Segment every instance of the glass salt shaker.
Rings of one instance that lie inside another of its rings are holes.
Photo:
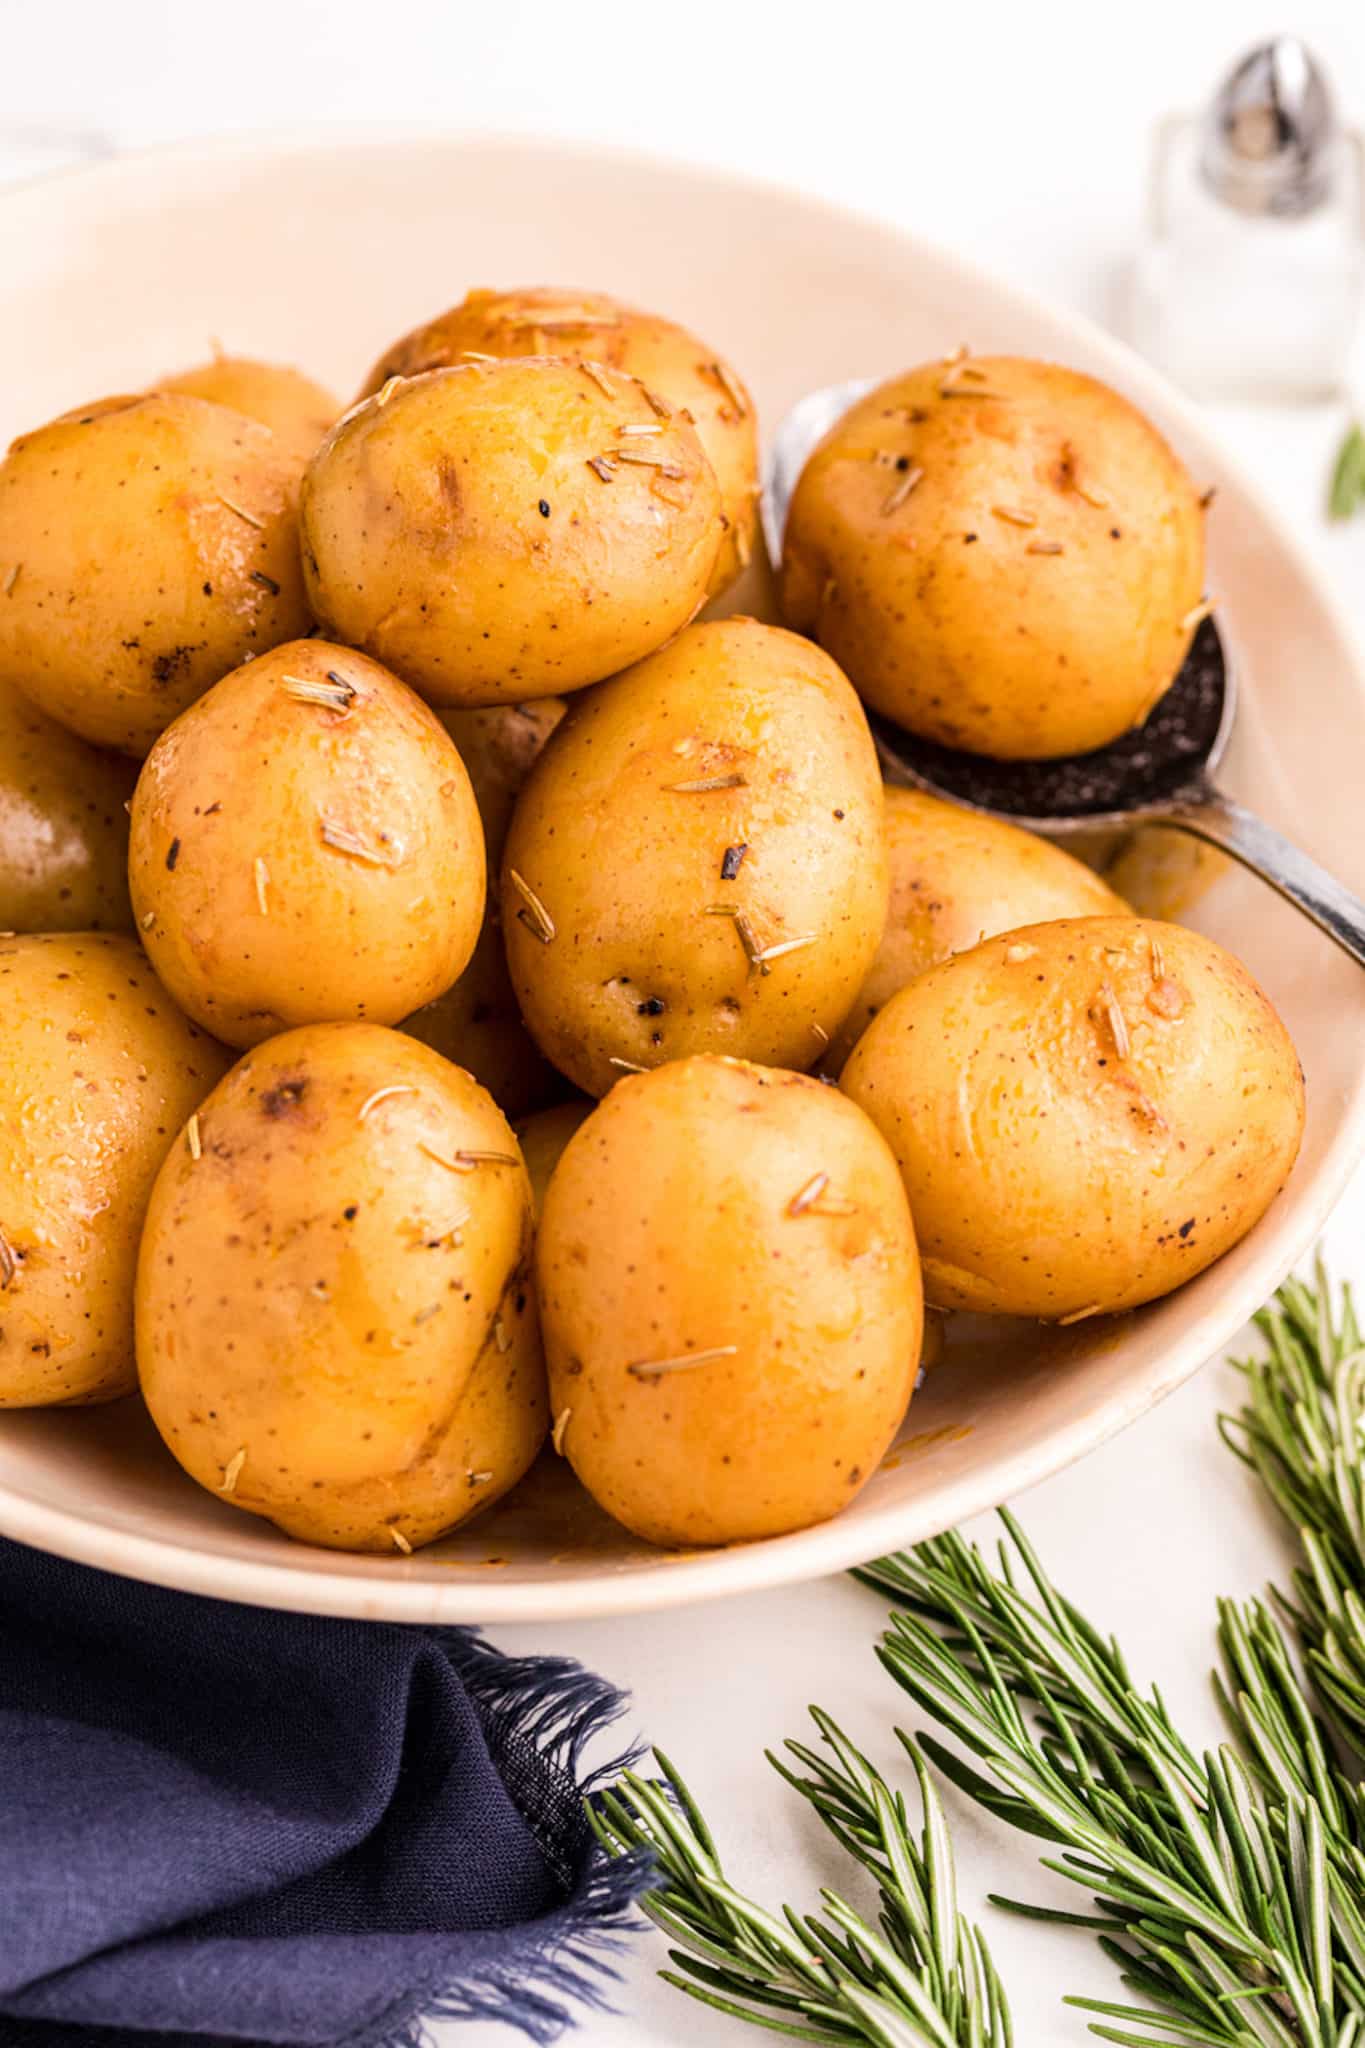
[[[1331,398],[1347,380],[1365,272],[1365,148],[1359,135],[1341,128],[1323,71],[1301,41],[1286,35],[1256,46],[1233,68],[1203,116],[1169,119],[1156,132],[1149,199],[1148,236],[1131,278],[1130,325],[1134,344],[1189,390],[1206,398],[1285,402]]]

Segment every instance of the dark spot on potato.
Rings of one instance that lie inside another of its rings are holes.
[[[277,1084],[265,1092],[262,1098],[262,1107],[265,1114],[272,1119],[277,1119],[289,1114],[296,1109],[306,1092],[308,1084],[305,1078],[294,1078]]]
[[[453,511],[457,511],[461,505],[462,491],[457,465],[448,455],[442,455],[437,462],[436,474],[439,491]]]
[[[168,871],[173,871],[176,866],[181,848],[181,841],[178,836],[172,839],[165,858],[165,866]]]
[[[155,657],[152,663],[153,678],[158,685],[165,686],[178,678],[189,665],[194,650],[188,645],[180,645],[167,652]]]
[[[1182,1239],[1186,1238],[1195,1227],[1196,1219],[1192,1217],[1184,1222],[1179,1226],[1179,1235]]]
[[[345,1220],[350,1221],[355,1219],[358,1214],[358,1205],[353,1204],[346,1207],[343,1213]]]

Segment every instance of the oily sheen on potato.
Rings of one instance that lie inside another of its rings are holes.
[[[601,1506],[640,1537],[661,1544],[709,1544],[768,1537],[827,1518],[853,1498],[885,1454],[913,1391],[921,1343],[921,1290],[913,1227],[894,1159],[875,1127],[841,1094],[808,1077],[723,1058],[697,1057],[622,1082],[571,1138],[545,1192],[538,1238],[537,1269],[556,1445]]]
[[[663,650],[576,703],[539,759],[517,805],[503,859],[502,921],[513,985],[532,1034],[553,1063],[585,1092],[601,1096],[625,1072],[706,1051],[801,1068],[814,1064],[852,1003],[876,953],[887,910],[881,783],[867,722],[850,685],[825,654],[788,632],[738,618],[693,626]]]
[[[452,987],[410,1017],[402,1027],[472,1073],[511,1118],[523,1117],[555,1098],[563,1086],[527,1032],[510,981],[500,925],[497,886],[499,864],[517,793],[565,708],[561,699],[550,698],[523,705],[504,705],[465,711],[446,709],[437,715],[458,748],[470,778],[483,826],[489,873],[489,893],[484,922],[472,957]]]
[[[311,623],[302,585],[296,515],[299,463],[264,426],[200,397],[155,393],[108,399],[71,413],[14,441],[0,467],[0,680],[17,687],[52,718],[96,744],[143,756],[168,724],[220,677],[249,657],[306,631]]]
[[[924,970],[998,932],[1058,917],[1127,913],[1128,907],[1094,871],[1059,847],[1013,825],[916,790],[888,786],[885,792],[885,830],[889,867],[890,907],[879,949],[854,1006],[833,1039],[822,1066],[836,1074],[859,1037],[890,996]]]
[[[897,376],[861,400],[832,428],[802,473],[791,503],[782,563],[782,615],[832,652],[870,705],[918,734],[953,747],[1003,758],[1048,757],[1093,750],[1140,722],[1176,676],[1200,614],[1204,571],[1203,508],[1186,468],[1148,420],[1116,392],[1079,372],[1020,358],[966,357]]]
[[[305,475],[301,504],[304,562],[315,615],[334,636],[366,649],[437,704],[466,706],[532,699],[581,688],[648,654],[684,626],[704,601],[723,534],[718,483],[695,431],[676,411],[664,418],[635,378],[551,358],[466,363],[391,382],[338,421]]]
[[[209,1098],[166,1160],[150,1204],[137,1279],[137,1359],[143,1392],[157,1428],[189,1474],[230,1506],[268,1518],[297,1538],[331,1547],[404,1555],[479,1512],[521,1478],[544,1437],[547,1399],[530,1275],[530,1192],[516,1141],[500,1111],[471,1078],[416,1041],[374,1025],[318,1025],[286,1033],[243,1057]]]
[[[1138,1306],[1192,1278],[1240,1240],[1268,1208],[1293,1168],[1304,1123],[1303,1083],[1293,1045],[1275,1010],[1243,966],[1214,941],[1181,927],[1136,918],[1094,917],[1043,923],[998,936],[920,976],[886,1003],[842,1071],[841,1087],[876,1123],[900,1162],[921,1248],[927,1298],[938,1307],[1069,1320]]]
[[[0,1014],[4,1019],[5,1055],[0,1062],[0,1408],[100,1402],[128,1393],[133,1388],[133,1285],[140,1232],[155,1174],[185,1120],[222,1074],[228,1055],[182,1017],[160,987],[135,941],[120,935],[86,934],[0,937]]]
[[[747,565],[757,539],[758,457],[755,409],[743,381],[729,363],[683,327],[596,291],[537,288],[470,291],[459,304],[409,333],[390,348],[371,372],[363,396],[378,391],[394,375],[407,377],[474,357],[558,356],[611,368],[639,378],[662,418],[671,406],[682,410],[695,429],[719,483],[725,532],[708,588],[713,594],[726,588]]]
[[[293,1024],[354,1019],[393,1024],[450,985],[469,961],[478,937],[485,901],[485,853],[475,798],[455,745],[428,707],[383,667],[354,651],[311,638],[279,648],[225,677],[163,735],[144,764],[133,801],[129,875],[137,927],[158,974],[187,1012],[231,1045],[250,1046]]]
[[[133,923],[127,888],[128,817],[125,807],[135,780],[135,766],[125,758],[91,747],[37,710],[14,688],[0,680],[0,931],[19,932],[130,930]]]

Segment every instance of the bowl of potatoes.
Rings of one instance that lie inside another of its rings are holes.
[[[1109,339],[888,228],[761,185],[571,147],[373,134],[199,146],[113,163],[7,196],[0,357],[0,1533],[126,1574],[260,1604],[395,1620],[474,1621],[630,1612],[791,1581],[847,1567],[1017,1492],[1141,1415],[1228,1339],[1310,1243],[1360,1151],[1365,1122],[1365,985],[1347,960],[1251,876],[1159,829],[1054,842],[916,790],[886,786],[868,714],[996,762],[1087,752],[1139,724],[1170,685],[1212,600],[1242,683],[1228,782],[1359,886],[1362,855],[1347,762],[1365,745],[1365,693],[1344,632],[1308,567],[1183,402]],[[774,575],[757,520],[763,439],[804,392],[859,374],[879,381],[809,458]]]

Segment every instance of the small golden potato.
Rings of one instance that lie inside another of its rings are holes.
[[[1040,758],[1094,750],[1140,722],[1176,676],[1188,648],[1204,586],[1203,512],[1188,471],[1149,421],[1115,391],[1078,372],[1023,358],[980,358],[925,366],[880,386],[837,423],[809,460],[793,496],[784,543],[781,604],[788,623],[815,638],[841,662],[868,704],[934,742],[1002,758]]]
[[[851,1005],[875,955],[886,914],[887,885],[880,777],[864,715],[845,677],[818,649],[783,630],[739,618],[693,626],[666,649],[598,688],[574,707],[540,758],[517,805],[503,861],[502,920],[512,980],[530,1031],[554,1064],[585,1092],[602,1095],[624,1071],[711,1050],[802,1069],[814,1063]]]
[[[499,706],[466,711],[448,709],[438,714],[461,754],[479,807],[488,859],[490,892],[483,926],[471,960],[454,986],[409,1018],[402,1027],[472,1073],[511,1119],[523,1117],[553,1099],[563,1086],[526,1031],[509,977],[498,915],[497,871],[516,796],[541,748],[565,711],[563,701],[551,697],[532,704]]]
[[[1091,917],[1038,924],[992,938],[918,977],[889,1001],[857,1044],[840,1085],[877,1123],[900,1162],[922,1252],[926,1295],[936,1306],[1065,1320],[1135,1307],[1167,1292],[1214,1262],[1252,1228],[1284,1184],[1298,1152],[1304,1117],[1303,1082],[1294,1048],[1275,1010],[1240,963],[1210,939],[1181,927],[1129,917]]]
[[[1058,846],[1010,824],[909,788],[888,787],[885,792],[885,827],[890,873],[890,906],[881,945],[857,1001],[832,1042],[822,1065],[836,1074],[859,1037],[890,996],[923,971],[1001,931],[1059,917],[1128,913],[1128,906],[1091,869]]]
[[[485,853],[474,794],[456,748],[428,707],[384,668],[351,650],[312,638],[279,648],[227,676],[162,735],[144,765],[133,801],[129,874],[137,925],[157,972],[185,1010],[228,1043],[245,1047],[301,1022],[360,1020],[393,1024],[450,985],[468,962],[478,937],[485,902]]]
[[[655,399],[686,410],[717,477],[727,529],[708,587],[713,594],[729,586],[748,563],[756,542],[758,489],[757,425],[752,399],[732,367],[685,329],[670,321],[632,308],[603,293],[541,288],[505,291],[473,290],[456,306],[394,343],[372,372],[361,395],[377,392],[393,375],[408,377],[479,355],[498,357],[555,356],[607,366],[639,378]]]
[[[703,603],[723,531],[717,482],[695,431],[677,414],[662,420],[635,379],[555,360],[522,358],[436,370],[392,385],[343,416],[306,472],[301,507],[305,570],[315,611],[332,633],[382,659],[436,704],[469,706],[531,699],[581,688],[639,659],[674,635]]]
[[[0,468],[0,679],[17,687],[51,717],[88,740],[141,756],[181,711],[242,660],[307,630],[310,620],[302,586],[295,509],[299,464],[263,426],[199,397],[157,394],[100,401],[15,440]]]
[[[0,1408],[100,1402],[128,1393],[134,1385],[133,1290],[139,1238],[154,1176],[186,1119],[223,1073],[228,1055],[179,1015],[131,937],[89,934],[0,938],[0,1015],[4,1017],[5,1057],[0,1063]]]
[[[921,1342],[921,1290],[914,1234],[894,1159],[874,1128],[839,1092],[803,1076],[717,1057],[687,1058],[621,1084],[571,1138],[545,1192],[538,1236],[537,1271],[557,1445],[599,1504],[640,1537],[661,1544],[711,1544],[770,1537],[829,1517],[851,1500],[885,1455],[913,1391]]]
[[[28,933],[132,928],[127,886],[128,800],[136,777],[133,765],[121,757],[94,749],[43,715],[10,685],[0,680],[0,930]]]
[[[543,1110],[519,1122],[515,1127],[530,1181],[534,1213],[538,1216],[543,1206],[545,1192],[552,1174],[569,1140],[596,1107],[591,1100],[580,1097]]]
[[[244,357],[217,355],[209,362],[160,380],[157,390],[184,393],[224,405],[270,428],[280,443],[306,464],[342,410],[339,400],[299,370]]]
[[[137,1365],[150,1413],[172,1452],[192,1477],[231,1506],[265,1517],[304,1542],[396,1556],[431,1541],[499,1498],[528,1468],[546,1431],[546,1393],[529,1269],[532,1230],[529,1188],[514,1136],[495,1105],[469,1077],[414,1040],[373,1025],[317,1025],[286,1033],[242,1058],[199,1111],[194,1145],[177,1145],[157,1181],[147,1219],[137,1281]]]

